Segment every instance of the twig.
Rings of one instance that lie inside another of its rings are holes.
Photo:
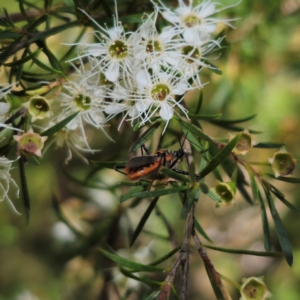
[[[219,274],[215,269],[203,247],[201,242],[194,228],[193,227],[192,235],[198,251],[204,263],[206,270],[211,282],[216,284],[212,284],[212,286],[214,290],[216,295],[218,294],[216,293],[221,293],[223,297],[222,299],[231,300],[233,299],[231,297],[225,288],[222,282]]]
[[[181,290],[180,297],[183,300],[188,300],[188,282],[189,260],[189,248],[191,235],[193,230],[194,222],[193,223],[194,215],[194,205],[192,205],[187,217],[185,225],[184,233],[184,237],[181,249],[176,260],[175,261],[171,269],[171,270],[166,278],[165,283],[159,295],[159,300],[164,300],[168,299],[172,286],[176,274],[180,266],[182,267],[181,286]]]

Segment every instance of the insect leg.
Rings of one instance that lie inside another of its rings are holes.
[[[150,153],[147,147],[145,146],[147,145],[142,144],[141,147],[142,156],[144,156],[143,149],[145,151],[147,155],[150,155]]]
[[[126,167],[124,166],[114,166],[114,170],[118,172],[127,176],[127,174],[119,169],[123,169]]]

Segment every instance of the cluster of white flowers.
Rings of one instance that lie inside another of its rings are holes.
[[[142,126],[147,123],[151,123],[154,119],[161,118],[165,123],[163,134],[174,114],[181,115],[188,118],[188,110],[183,102],[185,94],[191,90],[201,88],[200,72],[202,68],[214,69],[214,66],[206,62],[207,56],[215,48],[220,47],[221,39],[214,39],[212,35],[218,22],[230,25],[230,20],[217,19],[212,16],[221,10],[216,8],[216,4],[208,0],[194,6],[192,0],[186,5],[182,0],[178,0],[180,6],[174,10],[166,7],[162,2],[154,3],[154,11],[150,14],[144,15],[141,25],[134,31],[127,31],[118,20],[117,5],[114,20],[114,24],[112,28],[103,27],[90,17],[86,12],[82,11],[96,26],[97,30],[92,33],[97,42],[89,43],[83,41],[72,45],[78,46],[78,55],[73,59],[69,61],[74,71],[67,80],[61,80],[61,89],[49,95],[42,89],[34,94],[23,105],[31,116],[31,126],[38,132],[48,129],[77,113],[73,120],[57,133],[54,141],[59,148],[65,143],[70,151],[67,160],[72,158],[71,149],[78,154],[82,151],[94,152],[89,145],[85,132],[87,125],[102,130],[106,123],[117,115],[121,115],[119,129],[125,121]],[[0,85],[0,127],[22,131],[7,124],[11,111],[11,107],[7,99],[14,85]],[[4,166],[11,161],[1,162],[4,167],[0,192],[1,199],[6,198],[10,183],[14,184],[9,174],[9,167]],[[157,18],[165,18],[170,25],[158,30]],[[53,83],[47,82],[48,88]]]
[[[215,68],[210,64],[206,63],[206,57],[215,47],[219,47],[221,39],[214,40],[212,36],[218,22],[229,24],[229,20],[221,20],[211,17],[219,11],[212,1],[206,1],[194,7],[192,1],[187,6],[183,1],[179,0],[179,7],[173,11],[160,3],[154,5],[154,12],[149,15],[145,15],[142,23],[135,32],[127,31],[119,21],[117,11],[114,20],[114,26],[109,29],[100,25],[86,13],[82,11],[99,29],[93,33],[97,43],[81,43],[71,44],[80,46],[79,55],[70,61],[73,65],[77,72],[76,78],[64,85],[65,92],[60,94],[65,110],[64,115],[77,111],[81,111],[72,124],[72,130],[78,125],[83,130],[85,122],[99,129],[109,120],[119,114],[123,114],[119,128],[125,120],[142,125],[158,116],[166,123],[164,131],[175,113],[182,114],[188,119],[188,110],[181,104],[187,91],[202,87],[199,73],[202,68]],[[166,20],[170,22],[170,26],[165,27],[159,32],[156,25],[159,14]]]

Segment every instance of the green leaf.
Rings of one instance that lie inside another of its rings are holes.
[[[148,296],[147,297],[145,300],[155,300],[159,299],[158,296],[159,298],[160,291],[159,289],[159,291],[155,291],[153,292]]]
[[[199,183],[196,183],[188,189],[187,193],[185,193],[186,197],[184,198],[186,198],[183,204],[182,210],[180,215],[181,219],[186,219],[189,212],[194,202],[198,201],[201,192],[200,185]]]
[[[288,236],[280,218],[277,211],[272,198],[268,190],[265,190],[265,192],[267,199],[269,207],[275,226],[276,230],[282,250],[284,254],[286,260],[289,266],[292,266],[293,262],[293,254],[290,242]]]
[[[194,220],[194,224],[197,231],[206,239],[210,242],[213,243],[213,242],[206,233],[202,227],[199,222],[195,217]]]
[[[30,215],[30,199],[28,189],[26,176],[23,158],[23,156],[21,156],[18,161],[19,163],[20,179],[21,183],[21,187],[23,199],[24,204],[25,212],[27,223],[29,223]]]
[[[284,177],[282,176],[276,177],[272,174],[266,173],[266,175],[276,180],[283,181],[289,183],[297,184],[300,183],[300,178],[290,177]]]
[[[262,223],[263,227],[264,239],[264,246],[266,251],[269,252],[271,248],[271,240],[270,236],[269,225],[266,211],[262,196],[261,195],[260,191],[258,189],[258,199],[260,203],[260,208]]]
[[[60,63],[58,59],[56,57],[49,49],[44,41],[42,42],[40,42],[41,48],[43,48],[43,51],[48,58],[49,61],[52,67],[53,68],[61,71],[62,73],[61,75],[63,76],[63,68]]]
[[[21,41],[23,37],[21,36],[20,36],[13,41],[15,42],[9,43],[11,44],[4,49],[0,54],[0,65],[4,63],[11,55],[15,53],[15,49],[19,46],[18,45]]]
[[[0,33],[0,40],[5,40],[10,39],[14,40],[18,38],[22,38],[22,35],[18,34],[20,33],[9,31],[11,30],[6,30],[4,31],[0,31],[1,35]]]
[[[39,49],[34,52],[28,55],[23,58],[19,59],[19,60],[4,64],[2,65],[10,67],[15,66],[17,66],[23,64],[28,61],[31,60],[31,59],[42,51],[42,49]]]
[[[245,184],[246,186],[248,185],[244,182],[240,181],[238,181],[236,186],[239,191],[247,202],[251,205],[254,205],[254,203],[246,188],[245,189]]]
[[[251,255],[255,256],[268,257],[278,257],[282,256],[282,253],[280,252],[271,252],[257,251],[240,249],[236,249],[224,248],[210,245],[204,244],[204,246],[210,249],[222,252],[237,254]]]
[[[199,95],[198,101],[197,102],[197,106],[195,111],[195,115],[199,114],[200,111],[202,107],[203,101],[203,89],[201,89]]]
[[[195,120],[209,120],[217,118],[221,116],[222,114],[205,115],[198,114],[189,114],[189,118]]]
[[[181,246],[179,246],[177,247],[169,252],[169,253],[166,254],[160,258],[149,264],[149,265],[154,266],[155,266],[163,262],[174,255],[176,253],[181,249]]]
[[[0,26],[7,27],[11,27],[8,22],[6,22],[4,18],[0,18]]]
[[[245,122],[250,120],[256,117],[257,114],[254,114],[247,117],[233,120],[211,120],[210,123],[212,123],[217,124],[221,126],[225,125],[229,125]]]
[[[183,191],[188,189],[190,187],[186,186],[179,186],[179,187],[167,189],[163,189],[150,191],[149,192],[147,191],[138,193],[134,193],[132,196],[132,197],[145,198],[155,197],[159,197],[170,194]]]
[[[222,75],[222,71],[214,65],[210,63],[206,60],[202,60],[205,64],[206,65],[205,67],[209,68],[211,71],[219,75]]]
[[[143,190],[144,192],[144,187],[142,186],[138,186],[135,188],[130,189],[127,193],[123,194],[120,198],[120,203],[121,203],[135,196],[132,195],[135,194],[142,192]]]
[[[122,267],[128,268],[135,272],[164,272],[168,270],[166,269],[164,269],[153,266],[140,264],[122,257],[114,254],[105,250],[100,248],[100,252],[105,256],[110,259],[117,264]]]
[[[21,85],[23,89],[27,88],[22,85],[22,81],[21,81],[24,65],[22,65],[24,64],[20,65],[17,67],[16,78],[15,80]],[[27,48],[26,48],[23,53],[22,56],[22,58],[27,56]]]
[[[131,147],[129,151],[131,152],[135,151],[141,147],[154,133],[158,128],[160,126],[161,122],[158,121],[153,124],[139,137]]]
[[[39,7],[33,3],[30,2],[32,1],[29,1],[23,0],[23,3],[29,7],[30,7],[39,11],[40,9],[40,7]]]
[[[156,205],[158,200],[159,200],[159,197],[155,197],[150,203],[147,209],[140,220],[134,232],[130,242],[130,245],[131,247],[141,232],[144,226],[151,214]]]
[[[121,267],[120,270],[125,276],[133,279],[137,281],[142,282],[149,285],[159,285],[159,286],[163,283],[156,281],[152,280],[148,278],[137,276],[133,274],[125,269]],[[121,298],[120,300],[122,300]]]
[[[209,193],[210,189],[208,185],[203,182],[201,182],[202,180],[200,182],[200,188],[202,193],[207,194]]]
[[[188,136],[188,140],[190,143],[191,147],[195,149],[198,152],[203,153],[203,152],[208,150],[205,149],[204,151],[204,147],[196,138],[190,131],[184,130],[183,129],[184,135],[184,136]]]
[[[57,132],[62,129],[72,120],[77,116],[79,112],[77,112],[69,116],[65,119],[61,121],[45,131],[44,131],[39,135],[44,136],[51,136],[55,134]]]
[[[203,133],[203,132],[193,125],[176,116],[175,117],[182,126],[185,129],[192,134],[196,135],[197,136],[201,139],[210,143],[214,144],[214,142],[210,137]],[[189,132],[188,135],[189,137]]]
[[[61,76],[63,76],[64,78],[63,69],[59,61],[56,57],[49,49],[44,41],[37,41],[37,46],[38,44],[39,48],[42,48],[44,53],[47,57],[52,67],[57,70],[61,71]]]
[[[209,190],[209,192],[207,194],[212,200],[216,202],[216,204],[218,204],[222,203],[222,199],[214,192],[211,190]]]
[[[269,142],[261,143],[261,142],[253,146],[255,148],[261,148],[268,149],[277,148],[281,148],[283,144],[281,143],[275,143]]]
[[[75,21],[65,24],[54,27],[51,28],[51,29],[43,31],[39,33],[35,34],[35,36],[28,40],[28,43],[32,43],[39,40],[43,40],[51,36],[73,27],[78,26],[78,21]]]
[[[41,68],[49,72],[58,74],[58,75],[62,76],[62,72],[61,71],[50,67],[45,64],[37,58],[33,56],[32,59],[35,64]],[[29,51],[31,54],[30,50]]]
[[[280,194],[273,190],[270,191],[283,203],[290,209],[295,212],[299,214],[300,214],[300,210],[293,205],[288,201],[285,199],[284,195]]]
[[[10,17],[10,15],[6,9],[4,8],[2,8],[3,11],[5,15],[7,23],[13,28],[16,26],[14,24]]]
[[[20,11],[23,16],[28,23],[30,22],[30,20],[27,15],[26,12],[26,11],[23,4],[23,0],[19,0],[19,5]]]
[[[247,170],[250,178],[251,187],[253,196],[253,199],[256,203],[258,199],[258,197],[259,189],[255,179],[255,177],[251,168],[250,167],[246,167]]]
[[[230,123],[230,119],[228,124],[226,120],[220,120],[208,119],[204,121],[206,121],[216,126],[218,126],[222,128],[222,129],[226,129],[234,131],[240,132],[244,131],[245,127],[236,126]],[[259,134],[263,132],[261,131],[250,129],[248,128],[249,133],[254,134]],[[221,122],[224,121],[226,122]],[[235,121],[234,119],[233,121]]]
[[[145,185],[149,186],[150,182],[146,181],[122,181],[118,184],[121,186],[145,186]]]
[[[44,14],[38,17],[38,18],[31,22],[27,28],[27,31],[31,31],[40,25],[48,20],[49,16],[48,14]]]
[[[164,174],[165,176],[169,178],[169,177],[177,180],[181,182],[185,182],[186,183],[190,182],[190,179],[184,175],[177,172],[171,169],[164,167],[162,167],[160,171],[160,173]]]
[[[168,241],[169,241],[169,236],[166,236],[168,235],[153,232],[146,229],[145,230],[144,228],[143,233],[151,237],[152,238],[159,240]],[[141,200],[140,198],[139,200]]]
[[[211,172],[228,157],[231,153],[233,149],[236,145],[241,135],[242,134],[239,134],[233,138],[211,161],[208,164],[199,174],[200,178],[204,177],[205,176]]]
[[[121,21],[121,22],[126,24],[127,23],[132,23],[130,24],[135,23],[140,24],[142,22],[141,17],[141,15],[139,14],[127,14],[129,15],[119,17],[119,21]]]
[[[127,162],[128,161],[98,161],[90,160],[91,164],[101,167],[105,168],[114,169],[115,166],[122,166],[126,167],[125,166]]]

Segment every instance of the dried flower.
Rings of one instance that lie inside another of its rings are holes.
[[[41,137],[38,133],[34,133],[32,129],[31,128],[28,132],[24,133],[21,135],[13,135],[14,139],[18,142],[18,146],[19,150],[23,155],[28,156],[38,155],[40,158],[42,155],[41,151],[44,145],[44,143],[47,139],[49,137]]]
[[[229,140],[232,140],[236,135],[241,134],[241,135],[234,149],[233,148],[233,153],[237,155],[244,155],[250,151],[254,145],[258,144],[257,143],[247,129],[246,129],[242,132],[241,132],[234,134],[230,134],[230,136]]]
[[[240,289],[241,296],[240,300],[264,300],[267,298],[271,297],[272,295],[269,291],[266,284],[263,281],[263,277],[249,277],[251,278],[246,278],[242,279],[243,284],[242,285]]]
[[[234,182],[232,181],[228,182],[218,182],[216,186],[212,189],[213,193],[215,193],[220,201],[217,204],[217,206],[221,205],[225,205],[234,204],[234,199],[236,191],[236,186]]]
[[[31,119],[32,122],[34,122],[38,119],[42,119],[47,118],[51,116],[51,112],[50,103],[46,98],[38,95],[35,95],[29,99],[29,101],[24,104],[23,104],[28,110],[32,118]]]
[[[269,158],[269,162],[271,165],[274,172],[275,177],[282,176],[286,176],[292,173],[295,168],[297,161],[293,156],[291,153],[287,152],[285,147],[283,145],[280,150],[280,151],[274,153],[273,157]]]

